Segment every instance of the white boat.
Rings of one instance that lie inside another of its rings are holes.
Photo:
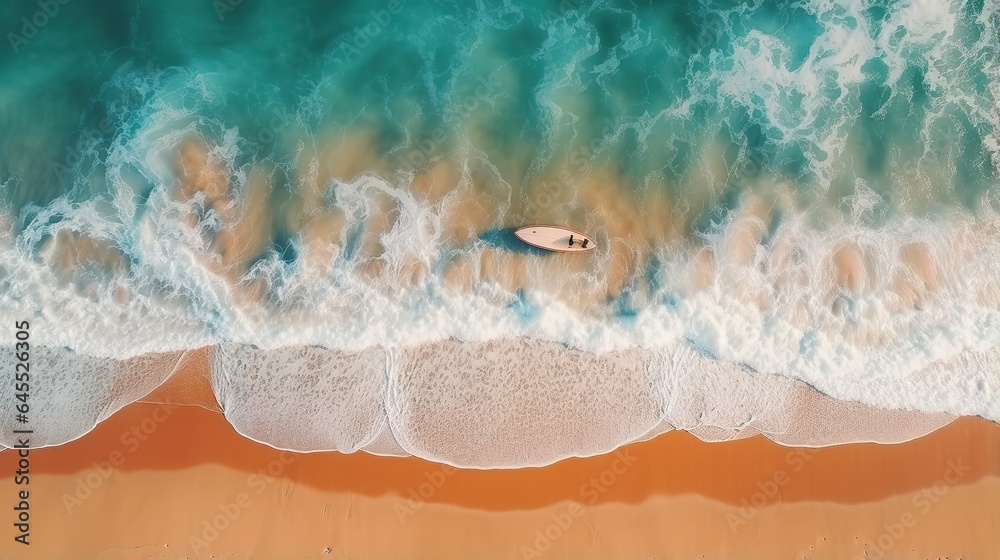
[[[595,248],[595,244],[591,238],[580,232],[565,227],[546,225],[533,225],[518,229],[514,233],[520,240],[535,247],[547,250],[561,252],[586,252]]]

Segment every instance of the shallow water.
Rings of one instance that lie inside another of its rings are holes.
[[[216,390],[235,426],[242,411],[292,411],[298,402],[328,429],[313,438],[243,426],[278,447],[356,450],[388,426],[405,451],[479,466],[531,464],[607,449],[690,413],[708,426],[739,432],[763,405],[737,399],[734,382],[757,387],[779,426],[783,397],[767,388],[796,378],[835,398],[886,408],[1000,417],[1000,368],[995,357],[1000,327],[1000,9],[996,2],[801,2],[779,8],[722,2],[658,5],[573,1],[537,5],[472,7],[433,2],[218,2],[72,2],[40,17],[34,5],[0,7],[9,45],[0,53],[0,312],[32,323],[32,340],[58,354],[77,380],[124,369],[94,362],[222,344],[224,357],[261,351],[294,365],[316,345],[338,356],[285,374],[316,379],[308,397],[292,390],[273,401],[275,365],[254,369],[216,360]],[[93,413],[73,424],[53,408],[51,442],[84,430],[110,406],[163,380],[159,371],[90,387],[52,381],[50,398]],[[545,255],[519,246],[510,229],[528,223],[560,223],[591,234],[599,249],[586,255]],[[443,437],[483,404],[456,383],[434,382],[430,363],[444,379],[509,379],[503,391],[480,395],[505,413],[485,440]],[[705,381],[680,372],[709,366],[730,368],[713,399],[680,414],[665,395],[703,392]],[[533,424],[549,435],[488,457],[467,453],[479,441],[501,441]],[[558,399],[598,399],[594,392],[622,397],[578,410]],[[518,338],[533,341],[518,350],[467,354]],[[384,393],[414,374],[417,393]],[[541,402],[576,419],[546,415]],[[364,368],[342,356],[370,356]],[[511,363],[539,378],[514,376]]]

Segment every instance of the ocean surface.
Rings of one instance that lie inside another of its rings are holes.
[[[187,351],[211,345],[213,386],[228,419],[242,434],[284,449],[413,454],[462,466],[514,468],[599,452],[676,427],[718,440],[759,432],[778,438],[792,425],[802,387],[875,409],[981,416],[1000,422],[1000,1],[639,2],[574,0],[523,2],[180,0],[175,2],[54,0],[0,5],[0,269],[0,365],[14,370],[16,321],[30,321],[32,426],[38,446],[66,442],[163,382]],[[561,224],[590,234],[598,249],[586,254],[548,254],[520,244],[511,231],[531,223]],[[16,409],[0,406],[0,442],[11,446]],[[809,419],[817,429],[835,418]],[[13,403],[13,382],[2,389]]]

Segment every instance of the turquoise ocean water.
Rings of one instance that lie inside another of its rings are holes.
[[[883,408],[1000,418],[1000,11],[997,1],[831,2],[440,2],[416,0],[326,2],[226,0],[165,2],[56,0],[0,6],[0,286],[0,316],[30,322],[44,373],[36,381],[46,443],[65,442],[162,381],[178,352],[214,345],[212,381],[231,422],[250,437],[284,448],[408,453],[472,466],[520,466],[598,452],[673,426],[724,439],[754,429],[777,435],[788,427],[794,379],[837,399]],[[590,233],[599,248],[587,255],[546,255],[519,244],[510,231],[528,223],[560,223]],[[278,428],[275,414],[299,418]]]

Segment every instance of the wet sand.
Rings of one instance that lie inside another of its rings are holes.
[[[0,558],[666,558],[991,558],[1000,548],[1000,426],[978,418],[962,418],[925,437],[899,445],[855,444],[816,449],[782,447],[760,436],[722,443],[704,443],[684,432],[671,432],[604,456],[566,460],[547,467],[512,470],[459,470],[418,459],[335,453],[294,454],[278,451],[238,436],[220,414],[204,377],[191,373],[206,362],[193,359],[186,370],[143,400],[121,410],[82,438],[62,446],[31,452],[31,548],[13,544],[13,531],[0,545]],[[0,469],[12,474],[16,457],[9,451],[0,453]],[[15,496],[12,477],[0,481],[0,496]]]

